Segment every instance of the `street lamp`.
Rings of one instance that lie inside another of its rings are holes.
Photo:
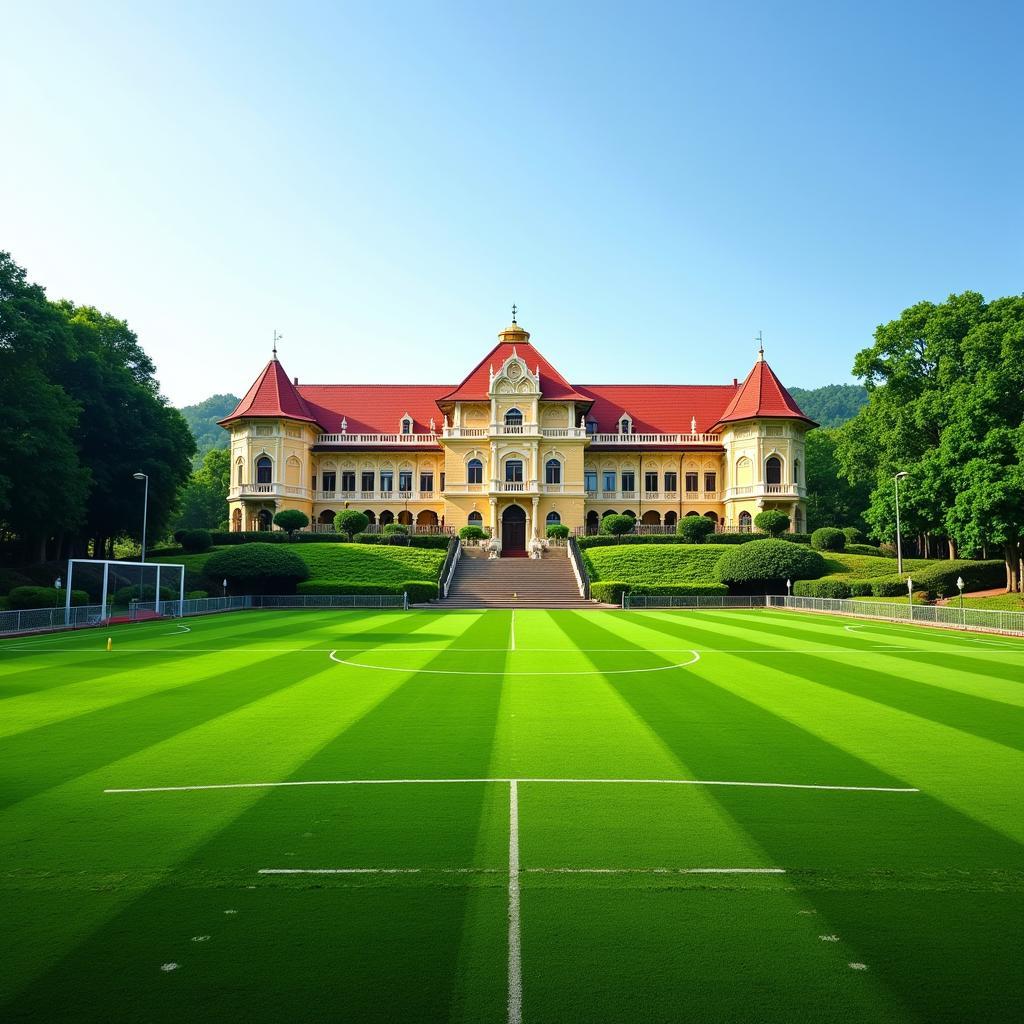
[[[908,599],[910,606],[910,618],[913,619],[913,582],[912,578],[908,576],[907,581]]]
[[[964,623],[963,598],[963,592],[965,585],[965,583],[962,576],[958,576],[956,583],[959,591],[959,601],[961,612],[962,624]]]
[[[62,577],[58,576],[54,582],[54,587],[57,593],[56,596],[56,608],[61,604],[60,596],[60,592],[62,587]]]
[[[143,524],[142,532],[141,555],[140,561],[145,562],[146,546],[146,537],[148,506],[148,475],[141,472],[135,472],[132,477],[137,480],[145,480],[144,493]]]
[[[907,476],[908,472],[900,472],[894,475],[895,495],[896,529],[897,559],[898,563],[897,571],[901,576],[902,572],[902,551],[900,527],[899,500],[899,481]]]
[[[226,597],[227,588],[228,584],[228,580],[225,578],[222,580],[223,596]]]
[[[787,590],[787,597],[791,596],[791,579],[787,578],[786,582]]]

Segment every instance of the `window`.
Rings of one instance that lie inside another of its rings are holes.
[[[674,471],[669,471],[664,474],[664,486],[666,492],[676,492],[678,487],[677,480],[677,473]]]
[[[468,525],[482,526],[483,520],[482,514],[477,511],[471,511],[468,516]]]
[[[645,479],[644,487],[647,492],[657,492],[658,488],[658,475],[656,471],[646,471],[644,479]]]
[[[545,482],[548,484],[554,484],[556,485],[561,483],[561,464],[558,459],[548,459],[545,465]]]
[[[505,482],[523,483],[523,462],[518,459],[509,459],[505,464]]]
[[[272,463],[269,457],[262,456],[256,460],[256,482],[259,484],[270,484],[272,481]]]
[[[705,492],[715,492],[717,488],[716,487],[717,477],[715,472],[705,472],[704,477],[704,486]]]
[[[752,518],[750,512],[744,511],[739,514],[739,526],[741,531],[746,532],[751,531]]]
[[[440,476],[440,490],[442,493],[445,489],[445,473],[441,471]]]
[[[794,465],[793,482],[798,485],[800,481],[799,475],[800,469],[800,460],[794,460]]]
[[[698,489],[698,473],[694,472],[687,472],[685,475],[685,490],[688,492],[696,492]]]
[[[766,483],[770,485],[773,484],[781,484],[781,474],[782,470],[780,458],[772,456],[767,459],[765,466],[766,474]]]
[[[393,491],[394,481],[393,471],[389,469],[380,471],[380,489],[382,493],[389,493]]]
[[[621,473],[621,487],[623,491],[635,491],[635,472],[628,470]]]
[[[411,492],[412,488],[412,470],[399,470],[399,482],[398,487],[400,491],[407,492]]]
[[[586,434],[596,434],[598,431],[598,425],[597,421],[593,420],[586,420]]]
[[[401,420],[401,433],[407,435],[412,433],[412,420],[406,417]]]
[[[240,459],[237,464],[237,484],[240,485],[243,483],[243,464]]]
[[[373,491],[375,486],[375,475],[373,471],[363,471],[361,474],[361,490],[366,491]]]
[[[311,490],[316,491],[317,489],[317,476],[314,472],[312,475]]]
[[[468,483],[473,484],[482,484],[482,462],[478,459],[471,459],[467,466],[467,475]]]
[[[336,473],[333,471],[324,471],[322,474],[322,490],[326,492],[334,492],[336,489]]]
[[[619,423],[619,434],[627,434],[631,433],[631,420],[627,417],[623,417]]]
[[[553,511],[547,514],[546,521],[546,525],[556,525],[561,523],[560,513]]]
[[[597,472],[593,470],[585,470],[584,477],[584,482],[585,490],[589,492],[597,492]]]
[[[345,492],[355,492],[355,471],[353,470],[342,471],[341,478],[341,490]]]
[[[519,410],[514,408],[507,411],[504,418],[504,422],[507,427],[522,427],[523,423],[523,413]]]
[[[427,472],[421,472],[420,477],[420,492],[433,492],[434,475],[432,471]]]
[[[616,489],[616,475],[615,471],[607,470],[603,472],[603,490],[607,492],[614,492]]]

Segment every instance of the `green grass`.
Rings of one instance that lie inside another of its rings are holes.
[[[716,582],[714,567],[722,553],[730,549],[730,545],[701,544],[670,544],[666,545],[621,545],[584,549],[583,554],[591,580],[615,580],[631,584],[688,583]]]
[[[894,559],[888,557],[851,554],[844,552],[822,552],[828,568],[828,576],[846,581],[857,580],[868,580],[895,576],[897,563]],[[913,573],[926,568],[932,568],[941,563],[933,559],[905,558],[903,564],[905,573]]]
[[[1008,593],[983,597],[973,597],[965,594],[963,601],[964,606],[989,610],[1018,611],[1024,612],[1024,595]],[[954,598],[948,603],[952,606],[957,606],[959,602],[958,598]]]
[[[442,550],[385,545],[326,543],[322,544],[292,544],[287,547],[305,562],[310,572],[310,579],[340,580],[351,583],[398,584],[412,580],[437,581],[446,553]],[[205,565],[211,555],[225,547],[215,547],[200,554],[184,554],[160,556],[152,560],[157,562],[185,564],[187,579],[186,586],[190,589],[202,579]]]
[[[14,1022],[456,1021],[497,1024],[507,1021],[511,783],[505,781],[235,788],[105,794],[107,788],[344,780],[531,780],[517,783],[523,1023],[702,1021],[717,1024],[933,1024],[1014,1020],[1024,995],[1020,965],[1024,824],[1024,641],[795,613],[705,612],[254,612],[168,621],[0,642],[0,1020]],[[733,781],[918,789],[901,792],[537,780],[564,779]],[[385,868],[413,874],[266,875],[265,868]],[[786,874],[681,874],[681,868],[779,867]]]

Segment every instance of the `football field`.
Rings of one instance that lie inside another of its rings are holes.
[[[862,1024],[1015,1020],[1024,999],[1024,640],[780,611],[246,612],[0,641],[0,1019],[6,1022],[372,1022]]]

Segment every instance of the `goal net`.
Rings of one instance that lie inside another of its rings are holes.
[[[179,564],[78,559],[71,559],[68,563],[64,600],[66,617],[69,621],[74,607],[88,606],[96,619],[117,621],[180,615],[184,599],[185,567]]]

